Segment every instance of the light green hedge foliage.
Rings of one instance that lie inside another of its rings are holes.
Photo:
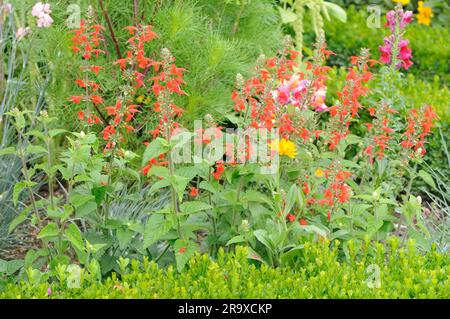
[[[435,76],[427,81],[416,75],[409,73],[404,76],[404,82],[400,89],[400,93],[405,99],[405,104],[412,108],[419,108],[425,105],[431,105],[440,118],[441,122],[450,123],[450,92],[449,88],[441,83],[438,76]],[[347,72],[344,67],[338,68],[335,67],[330,71],[329,76],[330,78],[327,83],[328,92],[327,93],[327,104],[332,105],[337,98],[336,92],[342,88],[345,82],[345,77]]]
[[[354,55],[358,55],[361,48],[369,48],[375,58],[380,58],[379,46],[383,44],[383,37],[389,33],[388,29],[384,28],[385,18],[381,18],[380,28],[375,28],[367,26],[367,19],[368,15],[367,11],[362,9],[358,10],[351,6],[347,11],[348,22],[345,23],[335,20],[325,22],[325,31],[328,47],[338,55],[331,57],[331,63],[338,65],[349,65],[348,57]],[[449,29],[443,26],[436,26],[430,27],[414,23],[408,27],[404,37],[410,40],[414,65],[409,69],[408,73],[412,73],[422,80],[432,80],[435,75],[439,76],[442,82],[448,84],[450,81],[450,51],[448,47],[448,39],[450,35]],[[314,41],[312,36],[310,42]]]
[[[0,298],[48,298],[48,288],[51,288],[50,298],[450,298],[450,282],[449,278],[450,264],[449,256],[433,252],[423,255],[414,250],[412,242],[408,243],[406,248],[397,248],[399,244],[394,238],[388,245],[367,243],[361,247],[348,246],[345,261],[338,254],[338,248],[334,242],[329,249],[329,243],[307,243],[297,256],[291,268],[272,268],[256,265],[248,262],[246,249],[237,246],[235,253],[227,254],[221,250],[216,261],[212,261],[207,255],[198,255],[189,261],[187,269],[179,273],[171,267],[165,270],[158,267],[155,263],[131,261],[131,267],[124,268],[121,275],[114,274],[100,284],[96,273],[82,272],[81,288],[67,288],[67,277],[60,276],[59,281],[51,284],[43,283],[35,285],[25,282],[6,285],[0,293]],[[379,287],[377,288],[377,272],[379,276]]]

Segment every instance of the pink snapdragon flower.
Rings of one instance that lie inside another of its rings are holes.
[[[389,27],[393,34],[384,38],[384,45],[379,47],[381,54],[380,61],[387,64],[393,64],[393,46],[397,43],[396,51],[398,52],[396,59],[398,62],[396,66],[399,69],[403,67],[406,70],[413,65],[412,59],[412,50],[408,46],[410,41],[402,38],[403,29],[412,21],[413,16],[411,11],[404,12],[401,8],[394,11],[389,11],[387,14],[387,21],[386,26]],[[395,30],[398,23],[399,30]]]
[[[399,27],[400,29],[404,29],[408,24],[412,22],[413,16],[413,15],[412,11],[408,11],[404,12],[402,8],[399,9],[390,11],[386,14],[387,22],[385,26],[390,28],[391,32],[394,32],[397,21],[399,21]]]
[[[274,97],[279,101],[281,105],[285,105],[289,104],[295,106],[300,106],[303,102],[304,97],[308,89],[310,81],[305,79],[300,80],[297,75],[294,75],[286,82],[281,85],[274,93]],[[324,103],[326,95],[326,87],[324,86],[315,91],[312,103],[316,111],[320,112],[328,110],[328,107]]]
[[[407,70],[414,63],[410,60],[412,57],[412,50],[408,47],[409,43],[409,40],[401,39],[398,44],[398,53],[397,58],[399,61],[397,68],[401,68],[402,67]],[[379,47],[381,53],[380,61],[387,64],[392,64],[392,46],[394,43],[394,36],[392,35],[384,39],[384,45]]]
[[[37,21],[37,26],[40,27],[49,27],[53,22],[53,20],[50,15],[51,11],[50,6],[48,3],[44,4],[42,2],[38,2],[33,6],[32,10],[32,14],[33,16],[38,18]]]
[[[306,92],[306,89],[308,84],[308,80],[303,80],[299,81],[298,76],[293,75],[290,80],[286,82],[277,89],[276,94],[278,101],[283,105],[290,104],[294,105],[298,105],[302,94]]]
[[[324,112],[328,110],[329,109],[327,105],[325,104],[326,92],[326,88],[327,87],[323,86],[318,90],[316,91],[314,97],[315,111],[318,112]]]

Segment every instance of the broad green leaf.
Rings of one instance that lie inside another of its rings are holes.
[[[39,145],[28,145],[27,149],[25,150],[30,154],[36,154],[47,153],[47,149]]]
[[[107,186],[94,186],[91,190],[91,194],[94,196],[96,204],[99,205],[102,203],[105,197],[107,189]]]
[[[126,229],[118,229],[116,234],[119,244],[120,249],[124,249],[128,246],[132,239],[134,234],[134,232],[130,230]]]
[[[174,250],[177,268],[178,271],[181,272],[189,259],[191,258],[198,249],[199,247],[197,243],[190,241],[186,241],[179,239],[175,242],[173,249],[175,249]]]
[[[189,202],[185,202],[180,205],[180,209],[182,213],[186,214],[190,214],[195,213],[201,211],[208,210],[212,208],[211,206],[203,202],[199,201],[193,201]]]
[[[226,244],[226,246],[227,246],[238,243],[244,242],[245,240],[244,236],[240,235],[239,235],[237,236],[236,236],[230,239]]]
[[[23,268],[24,262],[23,260],[12,260],[7,262],[7,269],[6,271],[7,275],[11,275],[10,276],[17,272],[22,266]]]
[[[270,266],[269,265],[266,260],[265,260],[255,251],[251,248],[249,246],[248,250],[248,254],[247,258],[250,259],[256,260],[266,265],[266,266]]]
[[[0,274],[5,273],[7,272],[7,268],[8,262],[5,260],[0,259]]]
[[[253,234],[271,253],[273,253],[273,246],[271,240],[269,239],[267,231],[263,229],[258,229],[260,230],[255,230]]]
[[[28,187],[32,187],[36,185],[36,182],[30,181],[19,181],[21,182],[17,182],[14,186],[13,193],[13,202],[16,207],[17,205],[20,194],[24,189]]]
[[[436,185],[432,176],[427,172],[423,170],[420,170],[418,174],[426,183],[434,189],[436,189]]]
[[[25,134],[25,135],[29,136],[33,136],[37,137],[43,141],[45,141],[45,136],[43,132],[38,130],[32,130]]]
[[[169,144],[165,139],[161,138],[158,137],[149,144],[146,149],[143,155],[142,166],[143,166],[147,165],[149,160],[157,157],[161,154],[165,153],[170,150]]]
[[[76,207],[78,207],[86,203],[91,201],[93,202],[95,201],[95,197],[94,196],[90,194],[74,193],[70,196],[70,202]]]
[[[143,246],[145,249],[157,241],[171,230],[172,226],[170,219],[165,218],[164,214],[152,214],[148,219],[144,229],[143,240],[144,238]]]
[[[190,179],[182,176],[175,175],[171,175],[173,176],[170,176],[170,180],[171,184],[175,190],[178,196],[178,199],[181,201],[183,198],[184,193],[188,183],[189,183]]]
[[[300,209],[303,208],[304,203],[303,192],[300,191],[298,186],[294,183],[289,190],[289,191],[286,198],[285,213],[289,213],[295,205],[296,203]]]
[[[169,170],[167,167],[161,166],[154,166],[156,165],[152,166],[148,173],[148,176],[153,176],[153,175],[164,179],[168,179],[169,175]]]
[[[84,246],[82,236],[80,231],[77,226],[73,223],[71,223],[67,228],[65,232],[65,234],[67,238],[70,242],[77,250],[82,251],[84,250]]]
[[[324,4],[327,8],[328,12],[342,22],[345,23],[347,22],[347,18],[346,11],[338,5],[335,4],[330,2],[324,2]]]
[[[32,206],[28,206],[30,207],[25,208],[17,217],[12,220],[10,224],[8,229],[8,233],[11,234],[16,227],[27,219],[32,209]]]
[[[76,217],[83,217],[87,216],[92,213],[96,211],[97,207],[97,204],[94,202],[88,202],[76,208],[76,212],[75,213]]]
[[[207,181],[201,181],[199,185],[199,188],[209,191],[209,192],[214,194],[215,192],[216,194],[216,190],[212,184]]]
[[[166,187],[170,185],[170,183],[167,179],[163,179],[158,181],[153,184],[149,191],[149,194],[151,194],[162,188]]]
[[[37,237],[37,238],[42,239],[47,239],[49,238],[58,236],[59,232],[59,230],[56,224],[57,223],[52,222],[48,224],[40,231],[40,232]]]

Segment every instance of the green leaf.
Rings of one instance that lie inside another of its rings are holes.
[[[116,235],[117,233],[117,237],[119,244],[120,249],[124,250],[128,246],[132,239],[134,234],[134,232],[127,229],[118,229]]]
[[[96,204],[99,205],[102,203],[104,199],[106,194],[107,186],[94,186],[91,190],[91,192],[95,199]]]
[[[70,243],[78,250],[80,251],[84,251],[84,246],[82,236],[80,231],[77,226],[73,223],[71,223],[67,228],[65,232],[65,234]]]
[[[302,230],[308,232],[306,233],[311,233],[316,234],[322,237],[327,238],[328,236],[327,231],[315,225],[300,225],[297,223],[295,223],[295,227],[299,227]]]
[[[26,148],[27,153],[32,154],[36,154],[47,153],[47,149],[39,145],[28,145],[27,150]]]
[[[286,23],[285,24],[291,23],[297,20],[297,16],[292,10],[288,10],[283,8],[279,6],[278,9],[281,17],[282,23]]]
[[[255,230],[253,234],[271,253],[273,253],[273,247],[272,243],[268,237],[268,235],[267,231],[263,229],[258,229],[260,230]]]
[[[41,239],[45,239],[58,236],[59,232],[59,230],[56,224],[57,223],[51,222],[42,229],[38,235],[37,238]]]
[[[180,205],[180,209],[182,213],[186,214],[190,214],[195,213],[201,211],[208,210],[212,208],[211,206],[203,202],[199,201],[193,201],[189,202],[185,202]]]
[[[266,266],[270,266],[269,265],[266,260],[265,260],[255,251],[251,248],[249,246],[248,251],[248,253],[247,258],[250,259],[256,260],[266,265]]]
[[[197,243],[190,241],[186,241],[179,239],[175,242],[173,249],[174,249],[175,257],[177,268],[178,271],[181,272],[189,259],[191,258],[198,249],[199,247]]]
[[[66,129],[51,129],[53,130],[49,130],[48,135],[49,133],[49,136],[53,138],[54,137],[58,135],[69,131],[65,130]]]
[[[152,214],[148,219],[144,229],[143,240],[144,238],[143,246],[145,249],[157,241],[163,236],[167,234],[172,228],[172,224],[170,220],[165,218],[164,214]]]
[[[90,194],[74,193],[70,196],[70,202],[76,207],[82,206],[84,204],[90,201],[95,201],[95,197],[94,196]]]
[[[345,23],[347,22],[347,18],[346,11],[338,5],[335,4],[330,2],[324,2],[324,4],[328,10],[328,11],[331,15],[335,17],[342,22]]]
[[[0,259],[0,274],[8,272],[7,271],[7,266],[8,262],[5,260]]]
[[[148,165],[147,164],[150,159],[158,157],[161,154],[166,152],[170,150],[169,144],[166,140],[158,137],[149,144],[146,149],[143,155],[142,166]]]
[[[8,234],[11,234],[14,229],[20,224],[25,221],[28,217],[28,216],[32,209],[32,206],[29,206],[20,213],[17,217],[12,220],[9,226],[8,230]]]
[[[297,203],[300,209],[303,207],[304,202],[303,193],[301,192],[296,184],[293,184],[289,190],[288,194],[287,195],[285,209],[285,213],[289,213],[295,205]]]
[[[244,236],[240,235],[239,235],[237,236],[236,236],[230,239],[226,244],[226,246],[227,246],[238,243],[244,242],[245,240]]]
[[[13,193],[13,202],[16,207],[18,202],[18,201],[20,193],[26,188],[28,187],[32,187],[36,185],[36,182],[30,181],[19,181],[21,182],[17,182],[14,186]]]
[[[15,147],[11,147],[13,146],[9,147],[8,147],[0,150],[0,156],[2,155],[6,155],[15,154],[16,152],[16,151]]]
[[[177,194],[180,201],[183,199],[184,192],[186,188],[186,187],[190,180],[188,178],[181,176],[176,175],[172,175],[171,177],[170,175],[170,180],[171,184],[175,190]]]
[[[36,130],[32,130],[25,134],[25,135],[29,136],[33,136],[37,137],[43,141],[45,141],[45,136],[42,131]]]
[[[334,239],[341,238],[346,238],[349,233],[349,231],[344,229],[341,229],[333,233],[330,237],[330,241],[333,241]]]
[[[148,173],[148,176],[154,176],[152,175],[159,177],[163,179],[168,179],[169,175],[169,170],[167,167],[161,166],[152,166]]]
[[[11,276],[12,275],[18,271],[24,265],[24,261],[22,260],[12,260],[7,262],[7,267],[6,271],[7,275]]]
[[[88,202],[83,205],[76,208],[76,214],[75,212],[76,217],[83,217],[87,216],[96,211],[97,207],[97,204],[94,202]]]
[[[420,170],[418,174],[426,183],[434,189],[436,189],[436,185],[432,176],[427,172],[423,170]]]
[[[199,188],[202,189],[209,191],[209,192],[214,194],[215,192],[216,194],[216,190],[212,184],[207,181],[201,181],[199,185]]]
[[[76,216],[78,217],[82,217],[86,216],[95,211],[96,211],[97,207],[95,196],[88,194],[75,193],[70,196],[70,200],[73,205],[75,206]]]
[[[170,182],[166,179],[162,179],[164,180],[160,180],[153,184],[149,191],[149,194],[151,194],[162,188],[166,187],[170,185]]]

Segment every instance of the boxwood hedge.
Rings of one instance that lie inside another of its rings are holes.
[[[398,248],[398,241],[394,240],[387,244],[366,244],[361,247],[347,246],[345,257],[335,243],[306,243],[292,262],[290,267],[272,268],[249,262],[247,249],[238,246],[233,253],[219,252],[217,259],[213,261],[206,255],[197,255],[189,261],[187,269],[180,273],[173,268],[161,269],[156,263],[145,260],[140,262],[134,260],[118,274],[114,273],[105,280],[101,280],[94,271],[81,270],[80,288],[68,288],[69,276],[58,275],[58,279],[50,283],[45,282],[36,284],[24,281],[7,283],[0,293],[0,298],[450,298],[450,282],[449,278],[450,264],[449,256],[433,251],[424,255],[416,251],[412,242],[405,248]]]

